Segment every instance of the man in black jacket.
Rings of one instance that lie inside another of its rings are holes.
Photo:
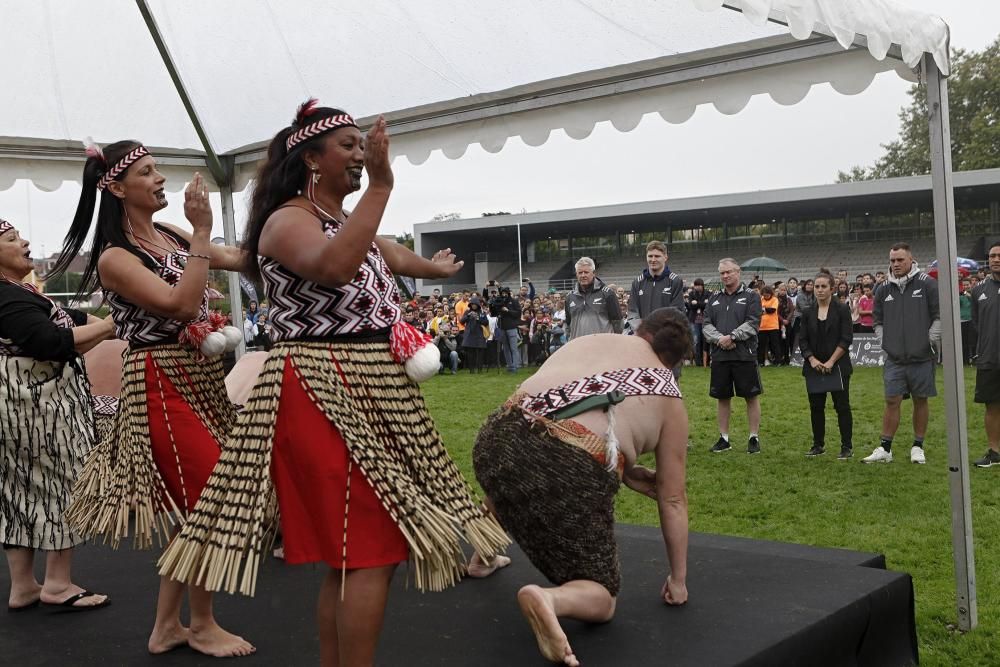
[[[713,295],[706,308],[704,316],[703,335],[706,342],[712,345],[710,396],[718,400],[717,419],[720,431],[720,438],[711,449],[714,454],[730,450],[729,431],[732,398],[734,394],[746,399],[749,427],[748,454],[760,453],[759,426],[761,413],[759,398],[762,388],[757,361],[757,333],[763,312],[759,295],[742,285],[740,267],[732,257],[720,260],[719,269],[723,289]]]
[[[632,331],[636,331],[641,320],[655,310],[662,307],[673,307],[684,315],[686,311],[684,300],[683,279],[675,273],[671,272],[667,264],[668,254],[666,245],[659,241],[653,241],[647,244],[646,253],[647,268],[633,280],[628,306],[628,318]]]
[[[704,282],[700,277],[694,280],[692,289],[688,291],[685,297],[688,319],[692,327],[694,354],[694,363],[697,367],[702,365],[703,357],[703,336],[704,312],[708,304],[708,299],[713,295],[705,290]]]
[[[985,404],[985,428],[989,446],[986,455],[974,463],[978,467],[988,467],[1000,464],[1000,241],[992,243],[988,252],[989,274],[972,290],[972,321],[978,332],[976,364],[977,371],[975,393],[975,402]]]
[[[896,243],[889,252],[890,277],[877,288],[874,296],[873,321],[885,358],[883,373],[885,405],[880,443],[869,456],[863,459],[863,463],[892,462],[891,444],[900,422],[900,408],[904,396],[909,395],[913,402],[913,444],[910,451],[910,462],[920,464],[926,463],[923,445],[929,418],[928,398],[936,396],[935,377],[936,357],[941,335],[937,281],[918,269],[907,243]]]
[[[512,298],[510,287],[499,287],[499,291],[488,303],[491,315],[498,318],[497,333],[501,346],[507,359],[507,368],[509,372],[514,373],[518,370],[520,363],[518,327],[521,323],[521,308],[517,300]]]

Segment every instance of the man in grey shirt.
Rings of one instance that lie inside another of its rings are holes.
[[[582,336],[597,333],[622,333],[622,315],[617,295],[595,276],[596,266],[590,257],[582,257],[576,264],[577,285],[566,297],[566,330],[570,339],[575,339]]]
[[[885,356],[883,371],[885,405],[880,442],[871,455],[863,459],[863,463],[888,463],[892,461],[891,444],[899,425],[902,399],[908,395],[913,400],[913,444],[910,451],[910,462],[920,464],[926,463],[923,447],[929,416],[928,398],[936,395],[935,378],[936,351],[940,342],[939,296],[937,282],[917,267],[908,244],[896,243],[889,252],[890,277],[876,289],[874,296],[873,322]]]
[[[978,333],[975,362],[977,371],[974,402],[985,404],[985,427],[989,448],[983,458],[974,462],[977,467],[988,467],[1000,464],[1000,241],[992,243],[988,253],[989,273],[972,291],[972,322]]]

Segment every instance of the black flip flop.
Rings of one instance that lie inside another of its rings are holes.
[[[7,609],[8,613],[18,613],[27,611],[38,607],[40,603],[39,598],[27,604],[19,606],[11,606],[9,605]]]
[[[95,605],[74,605],[80,600],[97,594],[90,591],[84,591],[72,596],[60,603],[46,603],[42,602],[41,606],[46,609],[49,613],[62,613],[85,612],[100,609],[109,606],[111,602],[109,597],[102,602]]]

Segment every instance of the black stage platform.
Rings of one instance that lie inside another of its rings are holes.
[[[616,619],[603,626],[565,623],[572,647],[584,665],[685,665],[710,666],[735,665],[909,665],[918,662],[910,575],[884,570],[884,559],[879,555],[694,533],[689,545],[689,604],[675,609],[660,603],[658,594],[665,575],[665,555],[658,528],[619,526],[623,581]],[[4,665],[107,667],[118,665],[194,666],[220,664],[187,648],[156,658],[145,653],[145,644],[153,618],[157,583],[153,567],[156,554],[80,547],[74,570],[80,583],[113,596],[111,608],[91,613],[50,615],[38,609],[19,614],[0,614],[0,653]],[[470,580],[443,594],[421,594],[405,588],[405,568],[400,569],[391,597],[378,657],[379,666],[497,666],[544,665],[514,599],[520,585],[544,582],[515,548],[513,565],[487,580]],[[223,625],[255,642],[259,653],[238,663],[288,666],[317,664],[318,652],[313,608],[323,568],[308,566],[289,567],[272,560],[263,568],[256,599],[218,595],[217,616]],[[0,572],[0,591],[8,592],[7,567]]]

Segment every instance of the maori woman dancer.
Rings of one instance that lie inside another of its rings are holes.
[[[3,544],[11,578],[8,611],[24,611],[40,604],[52,605],[62,611],[90,611],[109,605],[108,596],[92,593],[74,584],[71,578],[72,548],[83,540],[64,522],[63,514],[70,501],[70,493],[85,455],[95,442],[94,417],[90,402],[90,389],[81,355],[113,334],[113,322],[59,307],[24,280],[33,270],[28,243],[9,222],[0,219],[0,486],[0,540]],[[47,551],[44,585],[37,582],[33,569],[35,550]]]
[[[161,572],[182,580],[252,595],[261,554],[268,546],[274,526],[272,484],[276,493],[287,563],[326,562],[331,568],[319,592],[318,617],[322,662],[326,665],[371,665],[395,565],[410,558],[418,588],[437,591],[455,583],[464,571],[461,534],[491,559],[509,541],[496,522],[472,502],[466,483],[444,449],[418,389],[392,351],[417,332],[403,322],[394,273],[442,280],[463,266],[447,249],[427,260],[376,234],[393,185],[385,121],[379,117],[365,139],[350,116],[338,109],[315,107],[312,100],[301,106],[293,123],[273,138],[254,191],[245,247],[249,255],[257,257],[270,308],[272,348],[238,424],[196,508],[178,538],[161,558]],[[370,182],[350,216],[343,208],[343,198],[359,189],[364,167]]]
[[[644,318],[634,337],[599,333],[575,339],[551,356],[482,427],[473,450],[474,470],[494,512],[538,570],[556,586],[527,585],[518,592],[518,602],[546,659],[567,665],[580,665],[559,622],[560,616],[595,623],[608,622],[614,615],[620,583],[619,557],[614,535],[614,496],[623,481],[631,489],[657,500],[663,537],[671,570],[659,594],[668,605],[686,603],[688,521],[685,482],[687,415],[671,369],[691,353],[691,331],[686,316],[672,308],[660,308]],[[646,452],[655,454],[655,472],[635,463]]]
[[[140,548],[150,548],[154,532],[161,540],[169,531],[168,523],[180,520],[193,508],[237,416],[224,388],[224,371],[218,355],[225,343],[224,336],[204,333],[219,322],[208,313],[206,290],[209,269],[239,269],[244,255],[237,249],[210,245],[212,217],[207,188],[197,173],[186,189],[184,211],[194,230],[190,233],[173,226],[153,222],[153,215],[167,205],[163,178],[152,155],[137,141],[120,141],[101,150],[91,143],[88,147],[80,201],[55,271],[65,270],[88,236],[98,196],[100,201],[89,264],[84,271],[81,291],[91,291],[99,281],[113,315],[117,337],[129,343],[124,354],[122,388],[112,432],[90,454],[75,488],[68,519],[84,536],[103,535],[116,547],[129,533],[130,513],[134,512],[134,542]],[[211,593],[197,587],[189,588],[190,628],[181,625],[180,614],[185,585],[162,577],[154,626],[147,645],[150,653],[160,653],[185,644],[212,656],[243,656],[255,651],[247,641],[222,629],[213,618]]]

